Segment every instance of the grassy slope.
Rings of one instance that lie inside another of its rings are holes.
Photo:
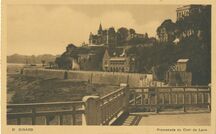
[[[119,87],[107,85],[90,84],[86,82],[74,81],[69,80],[49,79],[44,79],[28,77],[17,74],[9,74],[8,77],[7,86],[8,96],[12,96],[10,102],[11,103],[24,103],[45,102],[51,102],[64,101],[81,100],[83,96],[90,95],[98,95],[102,96],[118,88]]]

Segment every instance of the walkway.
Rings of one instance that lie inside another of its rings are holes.
[[[183,114],[175,113],[177,114],[165,113],[158,114],[144,113],[131,113],[127,116],[122,117],[121,121],[117,121],[119,122],[115,125],[122,125],[129,126],[133,125],[146,126],[155,126],[153,125],[162,126],[167,126],[165,125],[174,126],[205,126],[210,125],[211,119],[211,114],[209,113],[191,113]]]

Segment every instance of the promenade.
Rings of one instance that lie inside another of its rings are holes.
[[[129,126],[134,126],[132,125],[139,126],[206,126],[210,125],[211,119],[211,114],[209,113],[195,113],[177,114],[168,114],[170,113],[162,114],[158,114],[140,113],[130,113],[126,118],[120,121],[118,125]]]

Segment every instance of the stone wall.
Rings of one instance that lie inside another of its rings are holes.
[[[74,71],[67,71],[68,75],[68,79],[76,80],[81,81],[90,81],[91,77],[91,73],[88,72],[84,73],[86,72]]]
[[[23,75],[29,76],[32,77],[36,77],[48,79],[48,78],[52,79],[50,78],[55,78],[64,79],[64,75],[65,71],[61,70],[54,70],[38,69],[23,69]]]
[[[93,73],[92,76],[92,83],[98,83],[109,84],[116,85],[120,85],[120,83],[127,83],[127,75],[112,73]]]
[[[152,82],[152,74],[148,74],[130,73],[107,72],[91,71],[77,71],[67,70],[69,71],[62,70],[42,69],[25,68],[24,70],[23,68],[23,75],[34,77],[47,78],[48,78],[69,79],[81,81],[87,81],[96,84],[105,84],[116,85],[120,85],[120,83],[128,83],[130,87],[131,86],[134,87],[143,86],[147,86],[148,82]]]

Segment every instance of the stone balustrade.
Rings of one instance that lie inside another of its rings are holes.
[[[36,126],[37,122],[37,117],[44,117],[45,119],[43,125],[50,125],[51,117],[58,117],[57,124],[64,125],[64,116],[68,115],[72,115],[71,121],[71,125],[111,125],[121,114],[130,112],[141,108],[142,110],[147,111],[147,108],[150,112],[153,109],[156,113],[160,112],[166,108],[183,109],[183,112],[189,112],[189,107],[207,107],[211,112],[211,88],[207,86],[176,87],[136,87],[132,88],[127,86],[127,84],[121,84],[120,88],[102,97],[98,96],[87,96],[83,97],[82,101],[66,102],[39,103],[21,104],[7,104],[7,116],[8,124],[11,125],[10,120],[16,120],[16,125],[22,125],[22,118],[31,118],[31,124]],[[30,109],[30,111],[23,111],[23,109]],[[50,107],[54,107],[54,109],[49,109]],[[60,107],[57,109],[55,108]]]

